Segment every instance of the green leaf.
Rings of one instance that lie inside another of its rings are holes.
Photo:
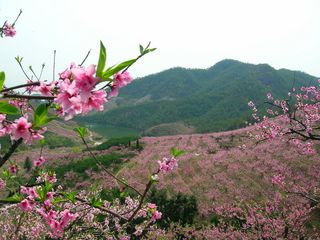
[[[49,182],[46,181],[44,187],[44,188],[46,192],[46,193],[52,190],[53,186],[53,184]]]
[[[122,70],[131,65],[136,61],[136,59],[132,59],[121,63],[117,65],[107,69],[102,75],[103,79],[106,79],[117,73]]]
[[[19,63],[21,63],[23,59],[23,57],[21,57],[17,56],[16,58],[15,56],[15,60]]]
[[[39,142],[42,147],[46,144],[46,143],[45,139],[40,139]]]
[[[5,79],[5,73],[4,72],[0,72],[0,92],[3,88],[3,87]]]
[[[147,53],[155,51],[157,48],[152,48],[150,49],[149,50],[148,48]]]
[[[101,200],[94,197],[91,199],[91,205],[94,207],[100,207],[104,204],[103,203]]]
[[[144,50],[143,46],[141,45],[139,45],[140,53],[141,54],[143,54]]]
[[[46,194],[44,188],[37,188],[37,192],[39,196],[39,197],[43,202],[46,198]]]
[[[41,120],[45,118],[46,118],[48,111],[48,105],[46,104],[40,104],[37,108],[34,114],[34,121],[36,122]]]
[[[55,205],[62,202],[66,202],[66,200],[64,198],[60,197],[56,197],[52,199],[51,202],[54,206]]]
[[[70,192],[65,194],[66,199],[67,199],[74,204],[75,203],[75,199],[76,193],[74,192]]]
[[[4,178],[8,178],[10,175],[9,171],[7,170],[3,170],[2,174]]]
[[[40,128],[44,125],[57,118],[54,116],[47,117],[48,113],[49,106],[46,104],[40,104],[37,108],[34,114],[33,128],[38,129],[36,128]]]
[[[40,188],[37,188],[37,192],[41,201],[45,201],[47,197],[47,193],[51,191],[53,187],[53,184],[48,182],[44,182],[46,183]]]
[[[184,150],[179,150],[174,147],[171,149],[171,154],[173,157],[177,157],[182,155],[186,153],[185,152]]]
[[[1,101],[0,104],[0,113],[12,115],[18,115],[19,113],[19,109],[8,103],[4,101]]]
[[[75,130],[79,135],[80,137],[84,139],[87,133],[87,129],[83,127],[78,127],[74,128],[74,132]]]
[[[22,201],[23,199],[23,197],[19,194],[17,193],[13,195],[4,199],[3,201],[10,203],[18,203]]]
[[[106,59],[107,55],[106,54],[106,49],[101,40],[100,43],[100,51],[98,63],[97,67],[96,76],[98,77],[102,77],[102,74],[105,67]]]

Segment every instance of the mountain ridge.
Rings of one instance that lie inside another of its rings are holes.
[[[264,101],[267,92],[271,92],[277,97],[283,97],[287,95],[295,79],[295,87],[306,85],[317,78],[302,72],[283,69],[276,70],[268,64],[252,64],[230,59],[225,59],[206,69],[189,69],[178,67],[173,68],[135,80],[132,84],[120,90],[119,97],[114,100],[116,107],[101,114],[94,114],[81,119],[81,123],[91,123],[124,128],[134,129],[140,134],[145,134],[149,129],[162,124],[171,124],[181,123],[199,133],[230,130],[244,126],[244,122],[248,120],[250,115],[247,102],[252,100],[258,103]]]

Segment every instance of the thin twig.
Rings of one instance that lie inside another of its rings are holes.
[[[44,67],[45,67],[45,64],[43,62],[40,74],[39,79],[41,79]]]
[[[143,194],[139,202],[139,204],[135,211],[133,213],[130,217],[128,221],[130,221],[128,222],[132,221],[135,216],[141,208],[144,200],[146,196],[152,185],[152,180],[149,180],[149,182],[147,184]]]
[[[300,195],[301,196],[308,199],[309,200],[315,203],[319,203],[320,201],[303,193],[301,192],[295,192],[287,191],[287,193],[292,194]]]
[[[100,167],[109,175],[113,178],[127,187],[133,190],[140,196],[142,196],[142,195],[138,190],[127,183],[120,179],[112,173],[102,165],[100,161],[96,158],[95,154],[92,152],[87,143],[83,137],[81,137],[81,138],[87,149],[96,162],[96,164]]]
[[[53,63],[53,82],[55,79],[55,71],[56,57],[56,50],[54,50],[54,54]]]
[[[21,58],[20,62],[17,56],[16,60],[18,63],[23,73],[27,79],[31,81],[31,79],[27,74],[24,69],[21,63],[22,59],[23,58]]]
[[[106,212],[118,218],[123,220],[128,221],[128,219],[111,210],[104,207],[98,206],[93,206],[87,201],[81,198],[77,197],[74,198],[78,201],[86,204],[93,207],[105,212]]]
[[[40,79],[36,74],[33,69],[32,66],[29,66],[30,71],[32,72],[38,81],[40,81]]]
[[[91,50],[92,49],[90,49],[85,57],[81,63],[80,66],[82,66],[90,54]]]
[[[21,8],[20,11],[18,15],[12,25],[13,28],[14,26],[22,13],[22,12]]]

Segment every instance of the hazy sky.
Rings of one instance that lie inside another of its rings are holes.
[[[17,34],[15,38],[6,38],[0,39],[0,69],[6,72],[8,85],[23,83],[25,79],[15,62],[14,57],[18,55],[24,57],[23,63],[27,66],[31,65],[39,70],[42,63],[46,62],[45,77],[52,80],[52,68],[53,50],[57,49],[57,73],[65,69],[72,61],[80,63],[90,48],[92,52],[86,63],[97,63],[99,47],[99,39],[103,41],[107,48],[109,65],[135,57],[138,53],[138,45],[150,42],[159,49],[132,66],[131,72],[134,77],[155,73],[171,67],[179,66],[191,68],[207,68],[226,58],[230,58],[251,63],[268,63],[276,68],[285,68],[304,71],[313,75],[320,76],[320,13],[320,0],[186,0],[162,0],[158,1],[144,0],[103,0],[93,0],[87,1],[73,0],[0,0],[0,22],[13,21],[21,8],[23,12],[16,26]]]

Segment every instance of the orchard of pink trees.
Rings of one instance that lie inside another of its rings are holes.
[[[87,138],[87,130],[79,126],[75,129],[89,155],[95,160],[95,164],[108,178],[135,193],[134,197],[126,196],[125,201],[115,198],[110,201],[99,198],[99,189],[88,188],[77,191],[64,188],[61,183],[64,179],[57,179],[55,172],[47,171],[44,166],[47,158],[43,150],[44,136],[48,123],[59,118],[67,121],[77,115],[83,116],[92,111],[102,111],[110,98],[117,96],[119,89],[131,83],[133,79],[127,70],[143,56],[155,50],[149,43],[146,47],[140,46],[140,56],[109,67],[106,66],[106,49],[101,41],[98,63],[85,66],[86,57],[82,63],[72,63],[64,69],[50,82],[42,80],[42,71],[38,74],[31,68],[27,72],[20,57],[15,58],[27,80],[25,84],[6,88],[6,74],[0,71],[0,137],[8,137],[10,145],[0,157],[0,230],[0,239],[204,239],[319,239],[319,204],[320,160],[317,153],[317,143],[320,139],[319,125],[320,115],[319,109],[320,95],[319,86],[310,86],[299,89],[291,88],[287,99],[278,99],[268,93],[265,104],[270,106],[265,116],[252,101],[248,105],[252,108],[254,124],[248,128],[231,132],[184,136],[175,136],[156,138],[147,137],[142,139],[145,145],[145,149],[132,160],[133,166],[122,171],[120,177],[102,165],[95,152],[90,149]],[[181,192],[194,194],[199,202],[199,221],[190,226],[174,226],[162,230],[156,222],[163,217],[156,204],[148,201],[148,195],[153,186],[168,189],[172,192]],[[24,173],[20,164],[14,161],[13,155],[22,144],[31,144],[38,141],[41,147],[37,159],[32,159],[34,180],[21,178]],[[1,37],[8,38],[16,36],[16,24],[21,12],[13,23],[6,20],[0,30]],[[200,221],[202,217],[211,221]]]

